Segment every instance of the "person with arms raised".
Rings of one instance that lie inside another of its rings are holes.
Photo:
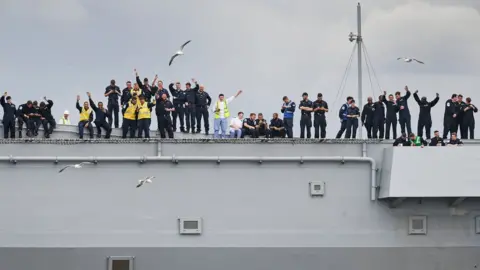
[[[401,94],[399,91],[395,93],[396,98],[396,102],[399,108],[399,121],[402,133],[406,131],[408,132],[408,134],[412,133],[411,126],[411,117],[408,105],[408,100],[411,94],[408,88],[408,86],[404,86],[406,87],[404,88],[406,92],[405,96],[401,96]]]
[[[228,119],[230,115],[229,108],[229,104],[243,92],[240,90],[235,94],[237,95],[232,96],[225,100],[224,94],[219,94],[218,99],[215,103],[215,107],[211,109],[214,113],[214,138],[226,138],[227,127],[228,123]],[[218,134],[221,129],[221,135]]]
[[[428,102],[426,97],[419,98],[418,94],[418,90],[417,89],[414,93],[414,98],[415,100],[418,104],[420,108],[417,130],[417,134],[419,137],[423,137],[423,128],[425,127],[426,134],[426,138],[430,140],[431,134],[432,121],[431,116],[431,108],[435,106],[438,103],[439,99],[439,95],[437,92],[436,97],[433,101],[429,102]]]
[[[95,113],[95,120],[94,122],[97,129],[97,138],[101,138],[102,128],[106,130],[106,134],[105,138],[107,139],[111,137],[110,136],[112,129],[111,124],[107,123],[107,119],[111,119],[111,112],[107,109],[104,108],[104,106],[103,102],[98,102],[98,106],[96,105],[95,104],[91,97],[91,93],[87,91],[87,95],[89,99],[89,103],[91,108],[92,108]]]
[[[77,95],[76,107],[80,114],[80,119],[78,124],[79,134],[79,138],[83,140],[84,133],[84,129],[87,128],[89,132],[90,138],[91,139],[93,139],[94,135],[93,126],[92,124],[93,120],[93,110],[89,107],[89,103],[90,102],[86,101],[83,103],[83,107],[81,107],[79,103],[80,99],[80,95]]]
[[[0,103],[3,108],[4,113],[3,118],[4,138],[7,139],[10,132],[10,138],[14,139],[15,137],[15,120],[17,109],[15,103],[14,105],[10,96],[9,97],[7,92],[5,92],[3,96],[0,99]]]
[[[54,118],[53,117],[51,110],[54,104],[52,100],[48,100],[45,96],[44,99],[47,103],[46,104],[43,100],[40,104],[39,109],[39,113],[41,116],[40,120],[41,119],[44,131],[44,136],[45,138],[49,138],[56,126],[56,123]]]
[[[172,113],[173,122],[172,123],[173,127],[173,131],[175,132],[177,127],[177,118],[179,119],[180,125],[180,130],[181,132],[185,132],[184,120],[185,118],[185,109],[186,95],[185,91],[181,89],[181,85],[180,82],[175,82],[175,88],[173,83],[169,84],[169,89],[173,97],[173,105],[175,109]]]

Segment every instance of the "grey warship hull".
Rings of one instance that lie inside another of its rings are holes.
[[[479,158],[477,142],[472,142],[461,148],[440,147],[420,148],[392,148],[390,142],[356,140],[340,142],[311,140],[214,140],[201,136],[164,141],[153,139],[148,141],[128,140],[76,140],[75,127],[59,126],[50,140],[2,140],[0,147],[0,168],[2,175],[0,182],[0,269],[16,270],[117,269],[143,270],[166,269],[286,269],[348,269],[363,270],[474,269],[480,262],[479,182],[472,172]],[[182,234],[182,219],[201,220],[201,227],[195,234]],[[64,165],[78,161],[93,161],[97,164],[77,170],[71,169],[59,174],[58,170]],[[154,182],[136,190],[137,179],[155,174]],[[316,197],[311,188],[312,183],[322,183],[322,194]],[[114,263],[116,259],[128,262],[128,266]],[[457,171],[452,170],[452,157]]]

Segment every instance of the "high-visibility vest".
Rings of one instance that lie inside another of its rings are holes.
[[[131,96],[133,97],[133,94],[136,93],[137,98],[142,94],[142,90],[140,89],[137,90],[139,91],[134,91],[134,89],[133,87],[130,91]]]
[[[230,116],[227,104],[226,100],[222,101],[224,104],[224,118],[228,118]],[[214,118],[216,119],[220,118],[220,111],[216,111],[215,114]],[[222,102],[220,101],[217,101],[216,104],[216,110],[220,109],[219,108],[219,104]]]
[[[86,111],[84,107],[82,107],[82,112],[80,114],[80,122],[87,121],[89,121],[90,115],[92,111],[92,109],[90,108],[87,110]]]
[[[138,114],[138,119],[150,119],[151,117],[151,113],[149,108],[148,107],[148,103],[146,102],[142,105],[143,104],[138,104],[139,109],[140,107]]]
[[[136,113],[137,105],[135,105],[130,102],[128,102],[128,107],[125,111],[124,116],[125,119],[132,120],[136,120]]]
[[[69,125],[71,124],[70,119],[65,119],[65,117],[62,117],[59,122],[59,124]]]

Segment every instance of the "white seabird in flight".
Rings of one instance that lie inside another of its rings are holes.
[[[95,163],[91,162],[82,162],[78,164],[76,164],[68,165],[64,167],[60,170],[59,169],[59,173],[61,173],[68,168],[72,168],[79,169],[83,167],[85,165],[92,165]]]
[[[421,64],[423,64],[425,63],[414,58],[410,58],[400,57],[396,59],[399,60],[403,60],[405,62],[409,63],[413,61],[415,61]]]
[[[184,47],[189,43],[192,41],[190,40],[186,42],[181,46],[181,47],[179,51],[177,51],[175,55],[172,56],[170,62],[169,61],[169,65],[170,67],[173,61],[177,56],[185,54],[183,52]]]
[[[137,188],[141,187],[143,184],[148,183],[152,183],[152,179],[156,178],[154,177],[156,176],[150,176],[145,178],[144,178],[140,180],[138,180],[138,185],[135,187]]]

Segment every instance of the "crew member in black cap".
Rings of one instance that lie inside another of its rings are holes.
[[[304,92],[302,95],[302,100],[299,104],[299,108],[301,111],[300,127],[301,131],[300,134],[300,138],[305,138],[305,128],[307,132],[307,138],[311,138],[311,129],[312,125],[311,114],[313,110],[313,103],[312,101],[308,99],[308,93]]]
[[[135,68],[136,77],[136,81],[138,85],[142,91],[143,96],[144,96],[146,101],[149,102],[151,102],[152,96],[156,93],[153,93],[150,84],[149,86],[149,82],[148,78],[144,78],[143,83],[142,82],[139,77],[137,70]]]
[[[325,113],[328,112],[328,106],[327,102],[322,99],[323,96],[322,93],[318,93],[317,96],[317,100],[313,102],[314,122],[314,134],[315,138],[326,138],[326,128],[327,124],[326,120]]]
[[[360,111],[358,107],[356,107],[355,101],[351,99],[350,107],[348,107],[347,112],[347,125],[345,137],[347,139],[351,138],[355,139],[356,138],[356,134],[358,127],[358,119],[360,116]]]
[[[281,111],[284,115],[283,120],[286,134],[288,138],[293,138],[293,121],[296,104],[292,101],[286,96],[283,97],[283,102],[282,106]]]
[[[112,127],[112,124],[114,120],[114,127],[117,128],[119,127],[119,114],[120,108],[118,99],[122,94],[119,87],[115,85],[116,81],[112,79],[109,86],[106,87],[104,96],[108,98],[107,108],[110,113],[108,117],[108,122],[110,127]]]
[[[0,99],[0,103],[3,108],[4,112],[3,120],[4,134],[4,138],[6,139],[8,138],[8,134],[10,131],[10,138],[15,138],[15,121],[16,109],[17,111],[15,104],[12,103],[11,98],[6,91],[3,96]],[[5,101],[6,98],[6,103]]]

